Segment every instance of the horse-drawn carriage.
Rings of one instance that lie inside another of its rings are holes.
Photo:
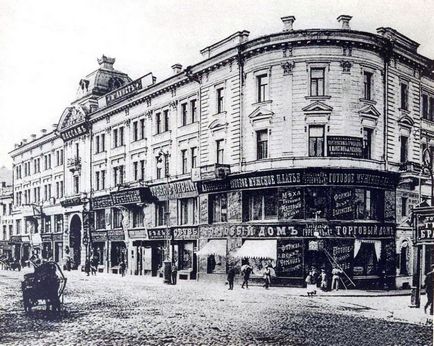
[[[22,287],[24,308],[26,312],[31,312],[32,307],[37,305],[39,300],[45,300],[47,312],[51,307],[53,311],[57,311],[60,312],[61,306],[61,301],[67,280],[58,264],[55,262],[50,261],[39,264],[32,262],[34,266],[34,273],[29,273],[24,275],[24,280],[22,283]]]
[[[15,271],[16,270],[20,271],[21,269],[21,265],[19,261],[11,259],[5,258],[0,258],[0,268],[3,269],[7,270],[11,270]]]

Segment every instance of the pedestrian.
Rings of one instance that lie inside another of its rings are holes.
[[[90,270],[90,260],[88,259],[86,259],[85,264],[85,272],[87,275],[88,276],[89,276]]]
[[[311,270],[308,274],[305,280],[307,289],[307,294],[308,296],[312,296],[316,294],[316,280],[314,274],[315,274],[314,270],[311,269]]]
[[[431,266],[431,271],[427,273],[425,278],[424,285],[426,292],[427,298],[427,302],[424,308],[425,313],[427,313],[427,310],[429,306],[430,308],[430,315],[433,315],[433,288],[434,264],[432,265]]]
[[[339,289],[340,276],[342,272],[341,270],[336,267],[334,267],[332,271],[332,290],[334,290],[338,291]]]
[[[99,261],[97,256],[95,255],[94,255],[91,261],[91,271],[92,275],[96,275],[97,271],[97,269]]]
[[[249,264],[248,262],[242,266],[241,269],[241,274],[243,277],[243,282],[241,286],[244,290],[244,285],[248,290],[248,282],[250,278],[250,276],[253,270]]]
[[[171,283],[172,285],[176,285],[177,283],[177,266],[175,262],[173,262],[171,268]]]
[[[234,280],[236,272],[235,268],[232,266],[231,266],[228,271],[227,278],[228,284],[229,286],[228,290],[233,290]]]
[[[320,280],[320,287],[322,291],[327,291],[327,286],[328,282],[327,274],[325,270],[326,269],[321,269]]]
[[[271,285],[271,270],[269,265],[268,264],[265,266],[264,275],[263,273],[264,285],[263,285],[267,290]]]
[[[123,278],[125,275],[126,268],[126,264],[124,260],[121,260],[120,265],[119,263],[120,271]]]

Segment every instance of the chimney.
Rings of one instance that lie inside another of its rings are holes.
[[[178,63],[171,66],[171,67],[173,71],[173,75],[175,75],[180,73],[182,69],[182,65]]]
[[[36,134],[31,134],[31,140],[35,140],[37,136]]]
[[[16,143],[14,144],[14,148],[19,148],[20,146],[20,144]]]
[[[352,16],[346,15],[340,15],[337,19],[338,22],[342,22],[342,29],[345,30],[351,30],[349,23],[352,18]]]
[[[52,124],[53,131],[54,130],[58,129],[57,128],[57,125],[59,124]]]
[[[296,18],[294,17],[296,16],[284,16],[286,17],[281,17],[281,19],[284,25],[283,31],[285,32],[289,31],[293,31],[293,24]]]
[[[113,65],[115,62],[115,58],[111,58],[104,55],[102,55],[102,57],[97,59],[98,63],[100,66],[100,68],[108,69],[109,70],[114,70]]]
[[[41,129],[42,136],[46,134],[47,130],[45,129]]]
[[[27,143],[27,139],[22,139],[22,143],[25,144]]]

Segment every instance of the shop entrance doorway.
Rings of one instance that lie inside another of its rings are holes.
[[[70,226],[70,240],[69,238],[70,245],[72,264],[71,269],[77,269],[81,263],[81,229],[82,227],[80,218],[78,215],[74,215],[71,221]]]

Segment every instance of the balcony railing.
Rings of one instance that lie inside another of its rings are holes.
[[[81,158],[79,157],[75,157],[73,158],[69,158],[67,161],[67,166],[70,170],[71,171],[76,171],[81,169]]]

